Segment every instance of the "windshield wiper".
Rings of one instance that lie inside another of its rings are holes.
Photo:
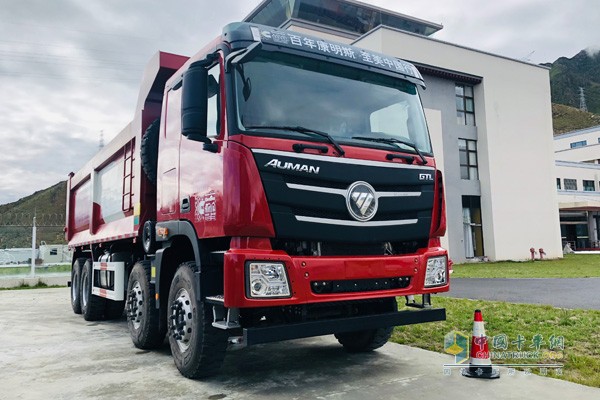
[[[414,149],[417,154],[420,158],[423,164],[424,165],[428,163],[416,145],[408,140],[404,140],[395,138],[383,138],[373,137],[353,136],[352,139],[362,140],[375,142],[384,143],[392,145],[402,144],[411,148]]]
[[[302,133],[307,134],[314,134],[326,138],[333,146],[337,151],[339,156],[344,156],[345,152],[333,138],[327,133],[300,126],[266,126],[249,126],[244,128],[249,129],[267,129],[284,130]]]

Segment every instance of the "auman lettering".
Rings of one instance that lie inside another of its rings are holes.
[[[271,159],[264,167],[271,167],[280,169],[296,171],[317,174],[319,173],[320,167],[310,166],[312,165],[301,164],[289,162],[282,162],[277,159]]]

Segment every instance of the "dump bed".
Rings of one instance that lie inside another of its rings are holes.
[[[77,172],[69,175],[67,194],[66,225],[65,229],[66,237],[70,247],[128,238],[135,240],[139,235],[144,223],[147,219],[155,219],[156,209],[156,189],[153,183],[149,181],[142,169],[140,149],[143,134],[151,123],[160,116],[165,83],[189,58],[167,53],[159,52],[150,61],[145,70],[133,120],[111,141],[103,148]]]

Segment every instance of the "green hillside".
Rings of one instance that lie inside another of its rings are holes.
[[[553,129],[555,135],[576,130],[583,129],[594,126],[600,125],[600,115],[581,111],[576,108],[567,106],[560,104],[552,104]]]
[[[63,230],[66,199],[66,180],[43,190],[38,191],[13,203],[0,205],[0,248],[31,247],[31,226],[14,226],[18,225],[31,225],[34,212],[37,216],[37,244],[44,241],[50,244],[60,244],[65,243]],[[54,226],[43,226],[45,225],[56,225]]]

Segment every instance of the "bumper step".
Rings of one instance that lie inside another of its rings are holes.
[[[375,329],[429,322],[442,321],[446,320],[446,313],[444,308],[424,309],[416,311],[403,311],[363,316],[314,321],[266,327],[243,328],[243,341],[245,346],[272,342],[348,332],[360,330]]]

